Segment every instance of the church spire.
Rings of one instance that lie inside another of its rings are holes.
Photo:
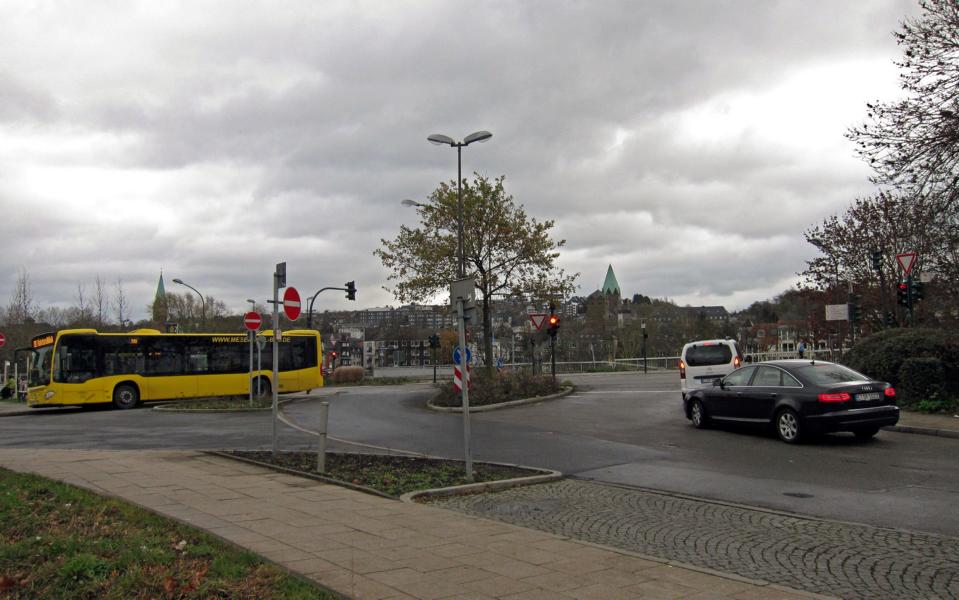
[[[621,296],[621,292],[620,287],[613,271],[612,265],[610,263],[601,291],[604,295],[609,295],[613,294]]]

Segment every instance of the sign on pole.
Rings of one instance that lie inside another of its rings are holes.
[[[545,322],[548,316],[546,313],[533,313],[528,315],[530,319],[532,324],[537,331],[541,330],[542,326]]]
[[[917,252],[908,252],[906,253],[897,254],[897,260],[905,275],[909,275],[917,257]]]
[[[0,333],[0,347],[3,347],[5,344],[5,335],[2,333]]]
[[[287,287],[284,293],[283,300],[284,313],[290,321],[295,321],[301,315],[301,307],[300,296],[295,287]]]
[[[458,345],[454,350],[453,355],[453,361],[455,365],[460,365],[462,360],[462,354],[461,349]],[[466,350],[466,363],[468,364],[472,363],[472,355],[471,351],[468,347]]]
[[[261,325],[262,321],[261,315],[255,311],[251,311],[246,313],[244,317],[244,325],[248,330],[255,331],[259,329]]]
[[[848,304],[837,304],[833,305],[825,305],[825,321],[839,321],[848,320]]]

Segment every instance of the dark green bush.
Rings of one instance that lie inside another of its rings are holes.
[[[515,371],[504,373],[495,372],[490,376],[484,368],[471,371],[473,385],[470,391],[470,406],[480,406],[552,394],[560,391],[560,387],[549,375],[533,375],[527,371]],[[440,392],[433,402],[440,406],[462,406],[461,394],[457,391],[450,380],[441,386]]]
[[[899,393],[898,402],[904,406],[918,406],[921,402],[934,400],[949,403],[959,396],[959,338],[954,334],[943,330],[923,328],[895,328],[878,333],[863,339],[844,357],[843,363],[852,368],[878,380],[887,381],[895,387]],[[934,359],[924,361],[914,359]],[[903,367],[908,361],[909,367]]]

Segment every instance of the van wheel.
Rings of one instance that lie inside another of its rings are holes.
[[[270,380],[265,377],[258,377],[253,382],[253,396],[259,399],[264,399],[272,396],[271,389]]]
[[[690,419],[694,427],[698,429],[704,429],[708,424],[708,418],[705,413],[704,408],[700,400],[693,400],[690,406]]]
[[[116,408],[124,410],[134,408],[139,402],[139,393],[137,388],[130,384],[119,384],[114,390],[112,403]]]
[[[797,443],[801,440],[802,434],[802,430],[799,418],[796,412],[789,408],[784,408],[776,414],[775,425],[777,434],[782,441],[793,444]]]

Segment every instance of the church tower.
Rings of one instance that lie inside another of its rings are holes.
[[[167,319],[168,313],[168,309],[163,278],[161,269],[161,271],[155,296],[152,307],[152,320],[157,324],[163,324]]]

